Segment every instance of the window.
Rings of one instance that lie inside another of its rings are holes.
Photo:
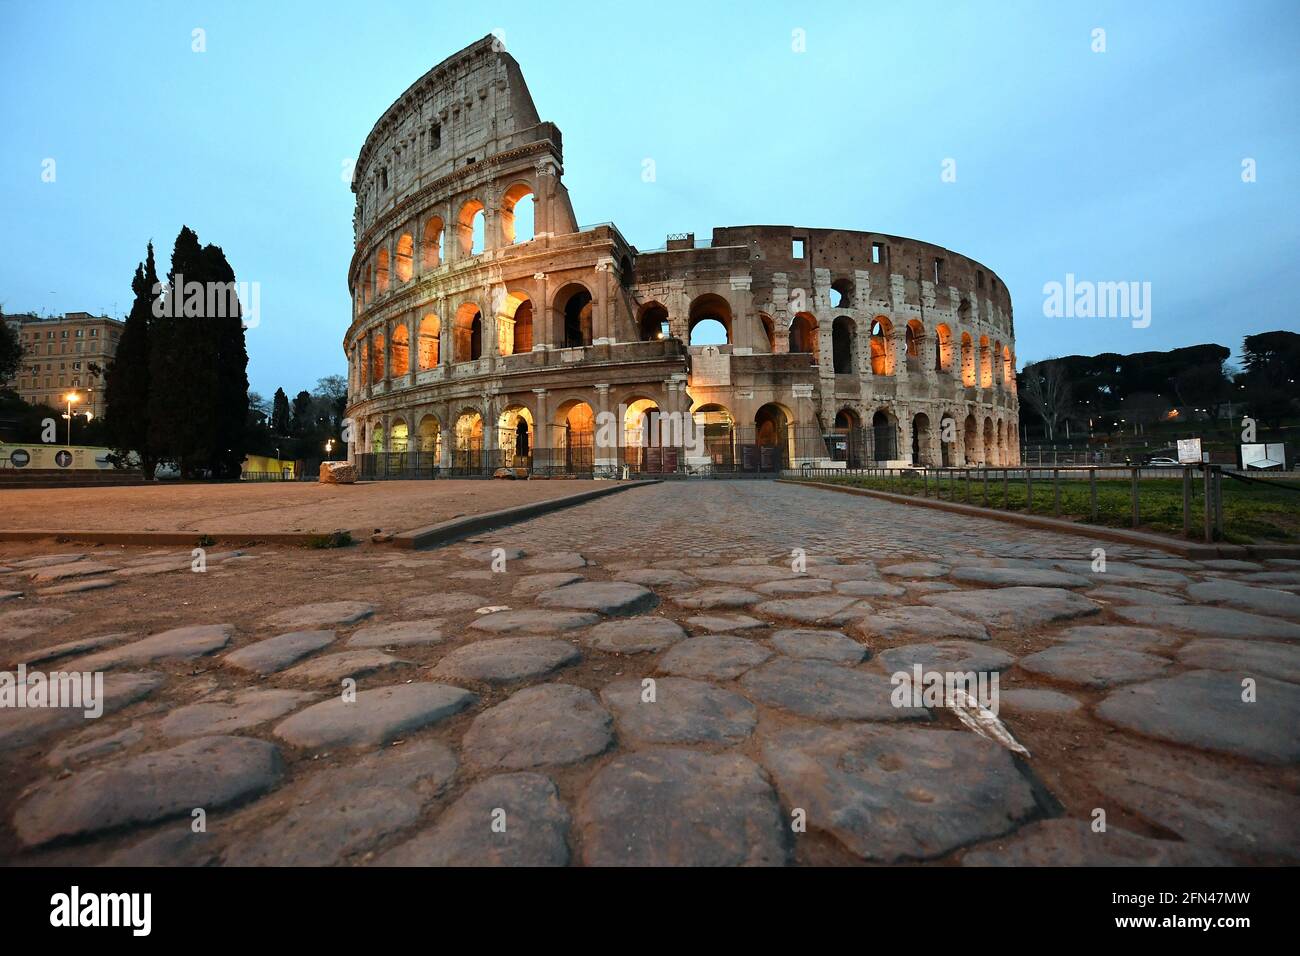
[[[937,284],[941,281],[943,260],[942,258],[935,258],[933,261],[933,281]]]
[[[428,140],[428,151],[431,152],[441,147],[441,129],[440,124],[435,124],[430,128]]]
[[[805,256],[805,240],[801,238],[795,238],[792,242],[792,258],[797,259],[803,259]]]
[[[386,191],[388,188],[388,172],[386,167],[379,170],[380,186],[381,191]]]
[[[872,242],[872,264],[883,264],[885,256],[883,244],[878,242]]]
[[[97,335],[98,330],[92,328],[90,331],[90,337],[94,338],[98,336]]]

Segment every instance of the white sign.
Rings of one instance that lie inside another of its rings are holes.
[[[1184,464],[1198,464],[1202,462],[1201,438],[1197,438],[1177,440],[1178,462]]]
[[[1241,445],[1241,458],[1243,468],[1250,470],[1273,469],[1285,470],[1286,457],[1284,443],[1253,443]]]

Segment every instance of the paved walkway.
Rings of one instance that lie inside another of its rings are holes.
[[[105,672],[105,715],[93,720],[71,709],[0,709],[0,862],[138,864],[582,864],[1105,863],[1198,864],[1296,863],[1300,849],[1300,561],[1203,562],[869,499],[761,481],[667,483],[629,491],[442,550],[412,553],[372,545],[337,551],[267,550],[206,554],[206,572],[193,574],[189,552],[0,544],[0,601],[3,667]],[[938,698],[900,694],[894,675],[921,672],[981,677],[1010,746],[978,735]]]
[[[256,482],[221,484],[183,484],[164,482],[149,485],[105,488],[5,490],[0,496],[0,528],[14,530],[173,532],[260,534],[296,532],[326,533],[342,528],[368,537],[376,528],[394,534],[458,517],[577,493],[597,484],[588,480],[506,481],[444,479],[433,481],[386,481],[341,485],[289,482]]]

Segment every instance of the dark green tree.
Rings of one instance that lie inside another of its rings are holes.
[[[0,317],[0,384],[14,377],[21,363],[23,350],[18,334]]]
[[[105,371],[106,428],[119,462],[125,463],[133,451],[138,457],[145,480],[152,480],[158,460],[149,426],[150,398],[150,342],[158,280],[153,247],[150,241],[145,262],[138,264],[132,282],[134,297],[115,355]]]
[[[286,394],[282,388],[277,388],[273,398],[273,403],[271,417],[271,431],[277,435],[288,436],[290,428],[290,405]]]
[[[314,417],[313,398],[308,391],[302,390],[295,397],[292,403],[290,430],[291,434],[297,438],[309,437],[313,432],[315,424]]]

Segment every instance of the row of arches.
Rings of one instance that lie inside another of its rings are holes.
[[[444,239],[449,227],[441,215],[432,214],[421,225],[402,230],[392,243],[392,253],[387,242],[380,246],[359,274],[359,281],[354,290],[354,310],[357,315],[377,297],[411,281],[417,271],[432,271],[444,262]],[[505,190],[495,217],[500,241],[489,242],[488,209],[480,198],[471,198],[462,203],[450,228],[456,259],[480,254],[487,248],[530,241],[535,235],[536,217],[535,189],[529,182],[517,181]]]

